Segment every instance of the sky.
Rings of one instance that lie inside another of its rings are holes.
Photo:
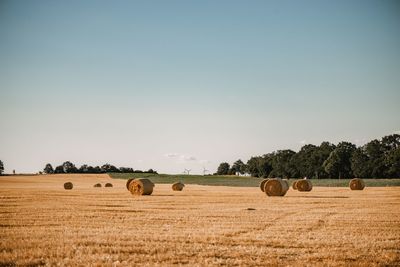
[[[76,164],[101,165],[105,163],[145,170],[151,168],[163,173],[182,173],[186,168],[201,174],[205,167],[211,174],[224,161],[232,163],[239,158],[246,162],[249,158],[281,149],[299,150],[303,144],[319,144],[323,141],[337,142],[348,141],[361,145],[373,139],[400,132],[400,5],[398,1],[379,0],[371,1],[282,0],[278,1],[173,1],[1,1],[0,6],[0,157],[8,174],[15,169],[17,173],[41,171],[47,162],[57,166],[68,160]]]

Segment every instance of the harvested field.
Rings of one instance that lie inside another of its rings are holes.
[[[14,176],[0,177],[0,265],[60,265],[64,266],[81,265],[115,265],[119,266],[146,265],[245,265],[261,266],[270,265],[320,265],[341,266],[345,265],[366,266],[400,265],[400,187],[367,187],[362,191],[352,191],[348,188],[314,187],[311,192],[300,192],[290,189],[284,197],[274,198],[268,197],[258,188],[246,187],[203,186],[187,184],[183,192],[171,192],[171,184],[157,184],[151,196],[133,197],[126,189],[126,180],[111,179],[106,175],[48,175],[44,176]],[[93,188],[93,183],[113,183],[114,188]],[[64,191],[63,184],[70,180],[74,185],[73,190]]]

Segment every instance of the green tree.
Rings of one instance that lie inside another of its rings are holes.
[[[54,173],[56,174],[65,173],[64,170],[63,166],[61,165],[59,166],[58,166],[54,169]]]
[[[45,172],[43,173],[50,174],[54,173],[54,170],[51,164],[50,163],[46,164],[46,165],[43,171]]]
[[[368,158],[368,160],[365,165],[364,168],[367,173],[367,177],[374,177],[379,178],[386,177],[387,175],[387,169],[385,163],[385,146],[378,140],[373,140],[363,146],[363,149]]]
[[[270,160],[270,156],[271,155],[267,154],[263,156],[252,157],[248,160],[246,166],[247,172],[248,172],[254,177],[268,177],[268,176],[272,170],[272,166]]]
[[[298,171],[297,171],[294,160],[292,160],[292,159],[296,153],[294,151],[290,150],[278,150],[278,151],[271,154],[272,164],[272,170],[270,174],[268,175],[271,177],[279,177],[288,178],[297,176]]]
[[[330,154],[336,147],[335,145],[325,141],[326,142],[322,142],[318,148],[316,157],[319,163],[319,167],[317,170],[316,177],[317,179],[322,178],[328,178],[329,176],[327,172],[325,170],[323,165],[325,161],[329,156]]]
[[[387,170],[388,177],[395,178],[400,178],[400,148],[399,148],[392,150],[387,154],[385,158],[385,162],[388,167],[388,172]]]
[[[229,171],[230,167],[230,165],[228,163],[224,162],[225,163],[221,163],[218,168],[217,171],[217,175],[227,175]]]
[[[236,174],[238,171],[240,174],[244,174],[246,171],[246,165],[243,163],[241,159],[238,159],[240,160],[235,161],[232,166],[231,169],[232,174]]]
[[[78,171],[78,170],[75,166],[74,164],[69,161],[67,161],[62,164],[62,165],[64,173],[77,173]]]
[[[315,145],[307,144],[308,145],[304,145],[297,154],[293,156],[292,160],[296,167],[300,176],[304,177],[305,176],[309,178],[313,177],[318,178],[318,172],[321,166],[321,164],[319,160],[319,156],[318,152],[319,148]]]
[[[120,172],[120,170],[113,165],[106,163],[108,164],[104,164],[101,168],[102,172],[106,172],[104,173],[111,172]]]
[[[350,178],[353,177],[351,166],[351,158],[356,148],[354,144],[347,142],[341,142],[330,154],[328,158],[325,161],[323,165],[325,169],[325,171],[329,174],[331,178],[338,178],[340,179],[346,177]]]
[[[369,166],[369,158],[365,152],[366,151],[362,148],[357,148],[354,152],[352,157],[351,160],[351,168],[353,173],[355,177],[368,178],[370,178],[370,174],[371,174]]]
[[[400,135],[398,134],[394,134],[392,135],[386,136],[382,138],[382,142],[381,142],[384,147],[386,151],[390,151],[395,150],[399,148],[400,148]]]
[[[0,159],[0,174],[1,176],[4,171],[4,165],[2,161]]]

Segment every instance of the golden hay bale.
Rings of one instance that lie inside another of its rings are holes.
[[[127,180],[126,185],[127,190],[129,190],[129,183],[135,179],[133,178],[131,178]]]
[[[264,192],[269,196],[284,196],[288,190],[288,184],[281,179],[279,178],[272,178],[274,179],[269,179],[265,184],[264,188]]]
[[[154,184],[148,179],[144,178],[138,178],[136,179],[135,179],[129,183],[129,191],[130,191],[132,195],[151,195],[153,191]]]
[[[363,180],[359,178],[355,178],[350,181],[349,186],[351,190],[363,190],[365,188],[365,184]]]
[[[67,190],[71,190],[73,188],[73,184],[71,182],[68,182],[64,183],[64,189]]]
[[[312,190],[312,184],[310,180],[306,179],[301,179],[303,180],[298,180],[296,184],[297,190],[303,192],[307,192]]]
[[[175,191],[182,191],[185,186],[184,184],[180,182],[177,182],[172,185],[172,190]]]
[[[107,183],[106,182],[105,187],[113,187],[113,184],[109,183]]]
[[[295,190],[297,190],[297,184],[298,180],[294,181],[292,184],[292,188]]]
[[[99,187],[102,187],[100,183],[95,184],[93,187],[97,187],[95,188]]]
[[[262,192],[264,192],[265,183],[270,179],[264,179],[260,182],[259,186]]]

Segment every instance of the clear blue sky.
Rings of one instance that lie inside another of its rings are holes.
[[[346,140],[360,145],[369,140],[400,131],[400,1],[321,1],[0,1],[0,159],[4,162],[7,172],[34,172],[42,169],[47,162],[57,166],[68,159],[78,165],[85,163],[93,165],[108,163],[140,169],[154,168],[161,172],[180,173],[185,168],[201,173],[203,166],[213,172],[221,161],[232,162],[240,157],[245,162],[252,156],[289,148],[297,151],[304,143],[318,144],[324,140],[335,142]]]

